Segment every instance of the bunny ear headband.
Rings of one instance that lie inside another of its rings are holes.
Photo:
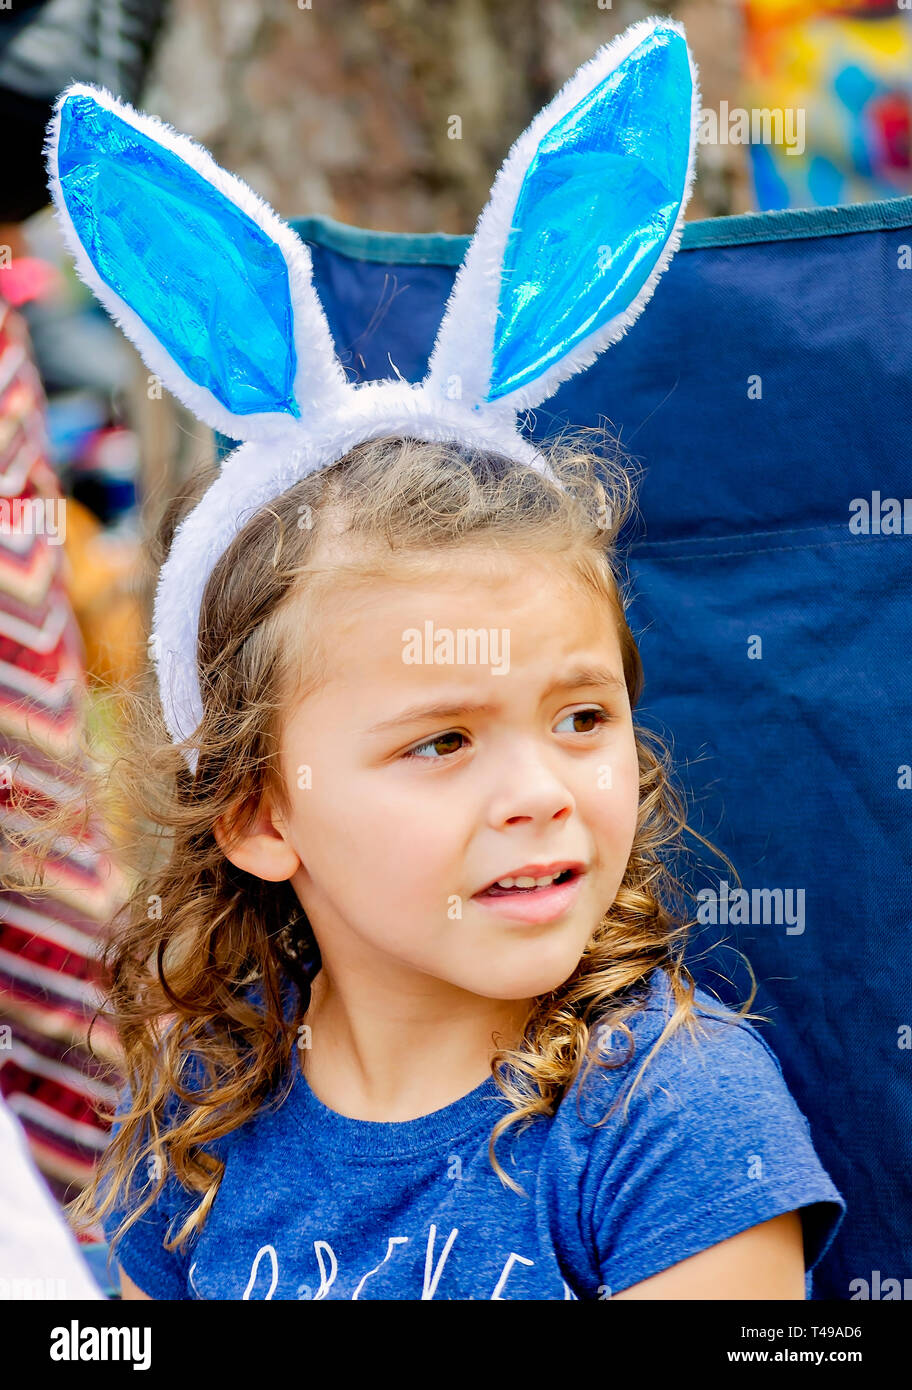
[[[585,368],[636,320],[677,248],[694,174],[699,95],[696,70],[679,23],[652,17],[634,24],[585,63],[518,138],[499,172],[451,291],[424,380],[350,383],[335,353],[331,332],[313,282],[311,256],[298,235],[240,179],[219,167],[204,148],[153,116],[138,112],[102,88],[74,82],[59,95],[45,144],[49,183],[59,222],[78,272],[166,387],[201,421],[241,443],[222,463],[219,476],[177,529],[157,584],[151,642],[165,721],[175,743],[194,735],[203,714],[197,674],[197,625],[205,585],[219,557],[249,518],[303,477],[338,460],[359,442],[386,434],[471,443],[542,469],[544,458],[519,431],[517,415],[547,399],[564,380]],[[190,748],[184,755],[194,773],[198,754]]]

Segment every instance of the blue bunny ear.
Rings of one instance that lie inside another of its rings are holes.
[[[200,419],[233,439],[268,439],[337,400],[350,389],[334,351],[331,334],[313,284],[310,255],[296,233],[242,181],[219,167],[205,149],[156,118],[138,112],[102,88],[74,82],[59,95],[45,144],[49,184],[63,234],[80,274],[165,386]]]
[[[641,312],[678,245],[694,175],[699,106],[698,77],[681,26],[672,20],[651,18],[634,24],[585,63],[515,143],[498,175],[451,293],[428,369],[427,388],[481,409],[521,411],[541,403],[568,377],[588,366],[603,349],[621,337]]]

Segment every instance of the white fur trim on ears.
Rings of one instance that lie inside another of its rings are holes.
[[[104,88],[82,83],[72,83],[58,96],[44,145],[49,186],[65,242],[74,259],[77,272],[136,347],[146,364],[196,417],[230,437],[239,440],[266,439],[285,432],[295,420],[283,412],[238,415],[224,407],[208,389],[191,380],[141,318],[100,276],[73,224],[60,181],[58,155],[63,104],[72,96],[83,94],[187,164],[246,215],[278,246],[287,264],[294,325],[294,343],[297,359],[294,392],[305,421],[326,408],[340,405],[350,387],[336,355],[330,329],[313,283],[310,252],[295,231],[261,198],[238,177],[221,168],[204,147],[156,117],[139,112]]]
[[[515,142],[496,177],[489,197],[452,288],[425,378],[434,393],[443,393],[450,378],[457,377],[466,400],[484,402],[489,387],[502,265],[517,200],[530,163],[546,133],[608,75],[657,27],[672,30],[687,41],[683,26],[676,21],[658,16],[637,22],[599,49],[566,83]],[[588,367],[604,349],[621,338],[643,309],[681,241],[685,211],[694,182],[696,133],[699,122],[700,99],[697,69],[687,48],[692,84],[691,120],[688,164],[678,216],[651,274],[630,306],[583,340],[567,354],[526,385],[480,407],[493,413],[524,412],[550,397],[564,380]]]

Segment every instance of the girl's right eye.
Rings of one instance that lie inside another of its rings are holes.
[[[403,756],[407,758],[421,758],[425,760],[440,760],[458,751],[462,745],[455,741],[461,740],[466,743],[466,736],[458,731],[451,731],[435,736],[405,752]]]

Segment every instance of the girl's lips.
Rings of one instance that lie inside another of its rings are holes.
[[[565,882],[528,890],[487,890],[474,896],[472,900],[487,910],[509,920],[530,923],[540,923],[553,921],[565,914],[575,902],[584,878],[584,872],[578,872]]]

